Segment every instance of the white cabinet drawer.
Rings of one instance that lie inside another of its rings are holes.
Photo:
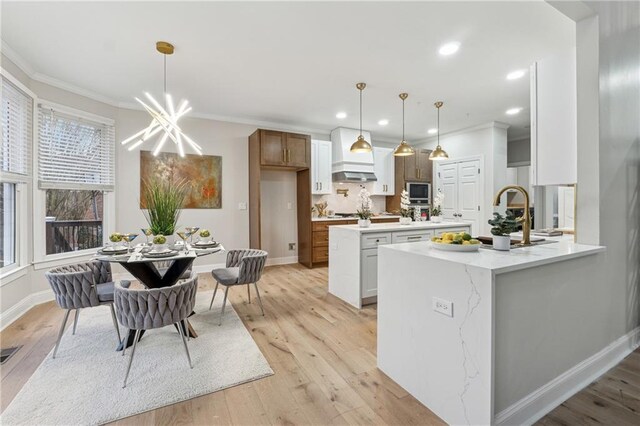
[[[361,236],[361,249],[375,248],[380,245],[391,244],[391,233],[366,233]]]
[[[402,243],[411,242],[428,241],[433,235],[433,231],[420,231],[416,230],[414,231],[410,231],[394,232],[392,235],[392,243]]]

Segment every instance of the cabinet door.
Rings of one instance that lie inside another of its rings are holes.
[[[374,170],[377,180],[373,185],[372,191],[372,195],[394,195],[395,191],[394,186],[395,181],[394,176],[395,160],[393,154],[393,149],[388,148],[373,147],[374,163]]]
[[[385,174],[386,188],[385,195],[390,196],[395,195],[395,158],[393,154],[393,150],[389,150],[387,157],[386,155],[385,168]]]
[[[311,156],[310,150],[311,148],[310,137],[306,135],[286,133],[285,135],[286,141],[286,146],[287,154],[286,152],[287,165],[293,167],[298,167],[302,168],[310,166]]]
[[[404,161],[404,173],[405,181],[418,181],[417,157],[415,154],[410,156],[403,157]]]
[[[317,166],[317,180],[319,187],[318,194],[331,194],[332,188],[331,170],[332,154],[332,147],[331,142],[325,141],[321,141],[318,143]]]
[[[282,166],[286,165],[286,156],[285,149],[286,145],[285,138],[285,134],[282,132],[263,130],[261,133],[260,143],[261,155],[261,165],[268,166]]]
[[[432,161],[428,159],[431,152],[432,151],[426,150],[419,149],[421,150],[416,150],[416,154],[411,157],[415,157],[416,167],[417,180],[424,182],[432,182]]]
[[[437,184],[443,194],[442,214],[443,218],[453,220],[457,219],[458,187],[458,167],[456,163],[444,164],[437,163],[436,167],[437,173]]]
[[[320,187],[318,178],[319,156],[318,152],[319,150],[320,141],[312,140],[311,143],[311,165],[310,169],[311,179],[311,190],[312,194],[318,194]]]
[[[376,249],[361,250],[361,297],[364,298],[375,296],[377,296],[377,285],[378,273],[377,275],[378,253]]]

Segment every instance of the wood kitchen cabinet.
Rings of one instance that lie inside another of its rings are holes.
[[[265,130],[257,130],[260,148],[260,162],[261,166],[285,167],[298,168],[309,168],[311,160],[311,144],[309,135],[296,134],[277,131]]]
[[[411,156],[399,157],[395,157],[395,191],[394,195],[386,197],[386,211],[393,213],[399,211],[400,207],[400,201],[402,190],[406,189],[406,182],[432,182],[433,168],[433,162],[429,160],[429,156],[432,151],[425,149],[416,149],[416,153]]]

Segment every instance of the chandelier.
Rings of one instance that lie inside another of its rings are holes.
[[[163,54],[164,64],[164,81],[163,92],[165,101],[163,106],[148,92],[144,93],[150,105],[136,97],[135,99],[147,112],[151,117],[151,123],[145,128],[121,142],[122,146],[132,143],[127,149],[131,151],[161,133],[157,138],[157,142],[153,151],[153,155],[156,156],[160,153],[168,138],[177,146],[178,152],[181,157],[185,157],[184,146],[186,142],[198,155],[202,155],[202,148],[194,141],[185,134],[178,125],[178,120],[193,109],[188,105],[188,100],[183,100],[176,109],[174,105],[172,97],[166,92],[166,56],[174,53],[174,46],[168,42],[158,41],[156,44],[157,51]]]

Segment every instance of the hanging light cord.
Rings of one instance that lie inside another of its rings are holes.
[[[438,107],[437,110],[437,144],[438,148],[440,146],[439,141],[439,133],[440,129],[439,120],[439,115],[440,107]]]
[[[167,70],[166,61],[167,55],[165,54],[163,54],[164,70],[164,82],[163,89],[164,99],[165,111],[167,108],[167,101],[166,97],[167,87],[167,79],[166,74],[167,76]]]
[[[360,93],[360,136],[362,136],[362,89],[359,89]]]
[[[402,99],[402,142],[406,141],[405,140],[405,99]]]

